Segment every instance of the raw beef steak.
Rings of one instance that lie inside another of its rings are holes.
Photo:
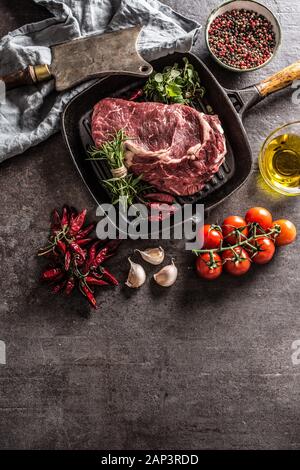
[[[102,100],[94,107],[92,119],[92,133],[95,144],[98,147],[111,138],[116,131],[123,129],[130,139],[125,144],[125,165],[136,175],[143,174],[142,179],[150,183],[160,191],[165,191],[177,195],[191,195],[201,190],[209,179],[217,172],[225,157],[226,151],[225,137],[218,116],[207,115],[199,112],[191,107],[179,104],[167,105],[154,102],[144,102],[140,103],[114,98],[107,98]]]

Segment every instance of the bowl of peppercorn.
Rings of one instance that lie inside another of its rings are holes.
[[[246,72],[256,70],[268,64],[274,57],[281,43],[281,27],[275,15],[265,6],[253,0],[232,0],[224,3],[212,12],[208,20],[206,27],[206,43],[209,51],[214,59],[222,66],[234,72]]]

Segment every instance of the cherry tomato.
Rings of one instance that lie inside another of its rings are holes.
[[[222,266],[222,262],[220,256],[216,253],[212,253],[210,256],[210,253],[204,253],[197,257],[196,264],[196,268],[198,276],[209,280],[213,280],[217,278],[221,275],[223,267]]]
[[[204,240],[203,249],[212,249],[219,248],[221,243],[223,239],[222,231],[221,230],[218,226],[206,224],[203,228],[203,232]]]
[[[248,230],[246,221],[242,217],[236,216],[229,216],[223,221],[222,228],[223,237],[225,242],[231,245],[233,245],[239,242],[244,240],[248,235]]]
[[[241,247],[237,247],[232,250],[230,248],[222,253],[222,258],[224,262],[224,269],[229,273],[235,276],[240,276],[245,274],[250,270],[251,264],[250,258],[247,252]]]
[[[272,227],[272,215],[267,209],[260,207],[254,207],[250,209],[246,212],[245,219],[247,223],[247,224],[252,223],[256,223],[265,231],[266,231]],[[259,230],[256,232],[259,233]]]
[[[296,228],[294,224],[288,220],[284,219],[281,219],[274,221],[273,226],[278,225],[280,226],[281,230],[280,234],[275,238],[275,242],[276,246],[281,246],[290,244],[294,242],[296,238],[297,234],[297,232]]]
[[[252,250],[252,254],[251,258],[254,263],[259,264],[267,264],[273,258],[275,251],[275,247],[274,243],[270,238],[266,237],[261,237],[254,240],[250,240],[250,243],[256,247],[260,251],[254,252]]]

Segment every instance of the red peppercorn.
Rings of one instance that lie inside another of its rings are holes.
[[[211,24],[208,33],[210,46],[213,53],[226,64],[241,69],[253,68],[266,62],[271,56],[274,51],[276,44],[276,38],[271,23],[262,15],[257,14],[256,12],[244,9],[236,9],[227,12],[215,18]],[[259,54],[262,50],[262,55]]]

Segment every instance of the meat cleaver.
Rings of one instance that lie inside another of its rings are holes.
[[[115,32],[98,35],[94,35],[65,42],[51,47],[52,57],[52,61],[51,65],[30,65],[25,69],[14,72],[0,78],[6,85],[7,90],[26,85],[32,85],[52,79],[55,79],[55,86],[57,91],[63,91],[90,79],[112,74],[126,74],[141,77],[146,77],[150,75],[153,70],[152,66],[141,57],[137,51],[136,43],[142,26],[135,26],[130,28]]]

